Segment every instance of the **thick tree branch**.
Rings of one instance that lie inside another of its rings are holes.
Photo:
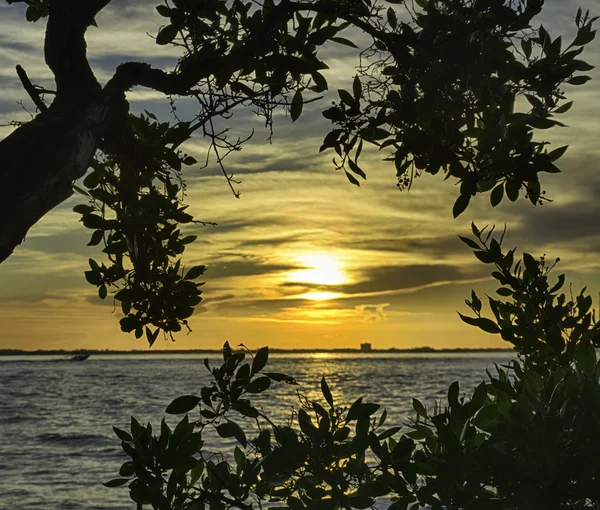
[[[50,4],[44,51],[46,62],[56,78],[57,94],[53,106],[70,108],[78,104],[87,103],[100,92],[101,88],[95,77],[87,60],[85,34],[87,29],[93,21],[95,17],[111,0],[53,0]]]
[[[101,88],[87,61],[86,54],[85,31],[96,15],[111,0],[51,0],[45,42],[45,55],[47,63],[54,74],[57,86],[56,98],[49,109],[41,108],[35,98],[40,98],[24,72],[19,74],[25,88],[42,112],[34,120],[20,127],[0,142],[0,262],[7,258],[22,241],[30,228],[52,209],[72,195],[72,182],[86,173],[101,137],[101,129],[116,101],[125,99],[121,96],[100,97]]]

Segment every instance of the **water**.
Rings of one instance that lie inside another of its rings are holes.
[[[128,430],[130,416],[158,425],[166,407],[175,396],[199,392],[199,388],[210,379],[202,362],[203,356],[93,356],[85,362],[68,362],[49,357],[0,357],[0,510],[15,510],[41,508],[67,510],[76,509],[95,510],[134,509],[126,488],[106,489],[101,482],[117,477],[118,470],[125,458],[112,431],[112,425]],[[444,399],[448,386],[457,379],[463,391],[469,392],[485,378],[485,368],[511,359],[509,353],[453,353],[449,354],[283,354],[270,356],[268,371],[283,372],[294,376],[301,384],[300,389],[311,399],[321,398],[318,384],[322,375],[326,375],[336,402],[352,402],[360,396],[387,407],[389,426],[397,425],[412,414],[411,400],[414,396],[430,406],[436,400]],[[279,383],[276,391],[269,391],[258,403],[270,408],[275,420],[285,420],[296,400],[295,387]],[[211,443],[210,448],[216,450],[224,445]]]

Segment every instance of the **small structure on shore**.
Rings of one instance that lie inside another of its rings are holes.
[[[372,347],[371,343],[362,343],[361,342],[360,347],[361,352],[370,352],[372,351]]]

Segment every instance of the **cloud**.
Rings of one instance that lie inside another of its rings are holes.
[[[387,319],[387,315],[385,309],[390,306],[390,303],[383,303],[385,304],[369,305],[359,305],[354,308],[360,317],[365,321],[371,321],[375,322],[382,321]]]

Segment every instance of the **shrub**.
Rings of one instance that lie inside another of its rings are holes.
[[[482,316],[482,301],[474,291],[467,303],[475,317],[460,316],[464,322],[501,337],[515,347],[516,359],[495,369],[469,396],[462,395],[457,381],[450,386],[446,402],[430,410],[413,398],[414,417],[403,427],[387,425],[387,414],[379,405],[358,400],[348,407],[334,401],[326,380],[321,379],[322,401],[309,401],[299,394],[298,406],[286,424],[276,425],[263,410],[253,405],[251,396],[268,390],[273,382],[296,384],[292,376],[264,371],[268,360],[268,348],[262,348],[247,362],[247,352],[234,352],[225,343],[222,366],[212,367],[204,361],[214,380],[197,394],[178,397],[165,409],[168,414],[186,414],[172,431],[163,418],[159,435],[132,418],[130,432],[114,429],[130,459],[121,466],[120,477],[105,484],[109,486],[129,485],[130,495],[140,508],[147,504],[156,510],[253,508],[253,502],[259,507],[326,510],[371,508],[378,498],[387,498],[390,510],[429,506],[433,509],[499,509],[598,508],[600,504],[600,466],[594,461],[600,456],[600,440],[595,432],[600,419],[600,364],[595,353],[600,337],[590,296],[559,293],[566,279],[562,273],[552,286],[548,277],[555,265],[526,253],[514,264],[515,248],[503,253],[501,239],[472,225],[474,239],[461,237],[481,262],[495,266],[492,276],[500,282],[499,299],[487,297],[492,319]],[[204,446],[207,427],[237,443],[232,455],[208,454]],[[239,424],[253,420],[253,436]]]

